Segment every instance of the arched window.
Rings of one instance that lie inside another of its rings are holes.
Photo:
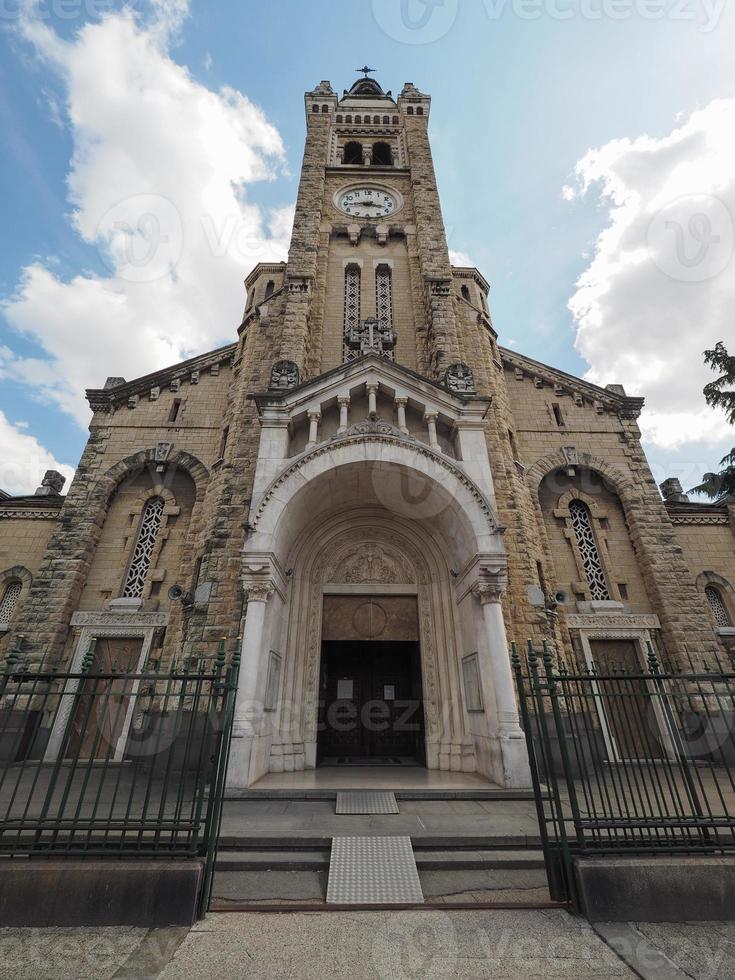
[[[161,526],[163,513],[165,504],[163,498],[157,496],[149,499],[144,508],[136,542],[123,591],[123,598],[142,598],[146,580],[158,534]]]
[[[273,293],[275,288],[275,284],[273,280],[268,280],[265,291],[265,299],[268,299]]]
[[[407,114],[409,115],[413,115],[414,113],[414,109],[412,106],[408,106],[407,109]]]
[[[344,164],[363,165],[363,152],[362,145],[358,142],[354,141],[346,144],[344,148],[343,157]]]
[[[392,124],[394,125],[398,125],[399,123],[399,117],[397,116],[393,116],[392,119]]]
[[[420,116],[424,115],[424,110],[422,106],[418,106],[416,110],[416,114]]]
[[[377,317],[383,326],[392,329],[392,291],[391,270],[388,265],[382,264],[376,268],[376,313]]]
[[[390,123],[390,117],[386,115],[387,116],[383,116],[383,120],[382,121],[384,125],[389,125]]]
[[[714,586],[710,585],[705,588],[705,595],[715,619],[717,626],[721,628],[727,628],[732,625],[728,611],[720,591]]]
[[[572,527],[584,569],[590,593],[592,599],[598,601],[606,601],[611,599],[594,532],[591,513],[589,508],[582,500],[574,499],[569,505],[569,509]]]
[[[470,291],[467,285],[462,285],[461,290],[462,297],[469,302],[470,300]]]
[[[377,142],[373,144],[372,153],[372,165],[377,166],[392,166],[393,161],[391,148],[389,144],[384,142]]]
[[[312,113],[317,113],[319,112],[319,108],[317,104],[314,104],[312,107]]]
[[[322,113],[328,113],[329,109],[328,105],[322,105],[321,110]]]
[[[8,627],[22,591],[22,583],[18,580],[12,580],[6,585],[0,601],[0,628],[6,628]]]
[[[347,361],[359,357],[359,352],[352,349],[347,343],[347,339],[352,332],[360,330],[360,299],[361,271],[359,266],[355,264],[349,264],[345,269],[344,294],[344,333],[343,360]]]
[[[361,124],[362,122],[362,118],[360,115],[356,115],[355,118],[355,123],[357,124]]]
[[[346,123],[351,124],[352,122],[352,116],[350,115],[346,115],[345,120]]]
[[[376,116],[373,117],[373,122],[375,125],[379,125],[380,123],[380,117],[376,115]]]
[[[342,123],[343,121],[343,116],[340,114],[339,113],[336,117],[336,122],[338,123]]]

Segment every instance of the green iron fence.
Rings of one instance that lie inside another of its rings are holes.
[[[94,640],[78,672],[63,671],[56,667],[24,664],[19,644],[7,657],[0,671],[0,856],[50,857],[187,858],[202,860],[204,869],[200,912],[207,909],[216,854],[238,674],[238,659],[227,665],[223,642],[215,659],[172,663],[165,671],[154,665],[139,672],[124,670],[96,655]]]
[[[532,773],[540,830],[552,898],[576,904],[573,864],[576,857],[606,854],[720,854],[735,851],[735,672],[714,654],[702,662],[689,661],[686,671],[661,662],[647,643],[647,663],[634,666],[596,662],[557,664],[547,644],[538,654],[530,644],[523,659],[513,646],[512,657]]]

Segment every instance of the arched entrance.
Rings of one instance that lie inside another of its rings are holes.
[[[408,685],[410,695],[421,700],[421,741],[413,756],[435,770],[478,771],[502,785],[526,783],[525,749],[518,723],[499,596],[504,586],[505,554],[489,502],[459,467],[440,455],[386,436],[363,433],[322,446],[293,462],[253,504],[253,530],[243,554],[243,572],[248,601],[230,773],[230,784],[249,785],[267,772],[314,768],[325,755],[319,724],[324,722],[324,696],[349,702],[359,678],[343,672],[354,687],[323,689],[323,667],[335,667],[323,645],[340,637],[324,631],[325,616],[341,602],[352,609],[346,642],[357,641],[356,632],[374,630],[366,604],[377,603],[389,629],[384,641],[364,634],[363,656],[391,662],[388,649],[376,650],[375,642],[403,643],[396,600],[403,599],[404,619],[414,603],[416,636],[414,660],[401,651],[403,680],[384,678],[382,698],[361,697],[356,716],[361,726],[364,701],[383,701],[375,710],[382,714],[395,686]],[[465,658],[474,658],[476,674],[464,671]]]

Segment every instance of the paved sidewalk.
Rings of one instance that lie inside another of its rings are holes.
[[[191,930],[110,928],[84,929],[0,929],[0,980],[206,980],[417,980],[540,980],[547,977],[574,980],[611,980],[641,977],[645,980],[735,980],[735,923],[630,923],[589,926],[585,921],[558,910],[450,912],[438,911],[264,914],[244,913],[211,914]]]

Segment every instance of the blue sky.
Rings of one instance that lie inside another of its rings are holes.
[[[735,295],[732,254],[735,199],[735,138],[733,130],[735,11],[718,0],[345,0],[273,0],[268,4],[166,0],[123,7],[110,0],[48,0],[38,8],[1,0],[0,155],[3,231],[0,241],[0,398],[1,487],[31,491],[48,465],[74,466],[85,443],[87,416],[78,392],[113,375],[135,376],[232,339],[242,310],[242,280],[256,260],[283,256],[304,141],[303,92],[325,77],[341,92],[366,61],[395,95],[408,79],[432,95],[432,143],[450,248],[469,257],[492,283],[491,308],[503,344],[600,383],[617,382],[650,398],[645,441],[657,480],[675,473],[689,486],[735,442],[719,416],[704,410],[700,387],[709,379],[699,353],[720,338],[735,345],[730,313]],[[181,261],[152,282],[132,282],[121,272],[119,248],[106,216],[143,194],[172,202],[181,220]],[[192,238],[191,225],[214,214],[213,234]],[[237,248],[221,234],[231,216],[243,233]],[[700,235],[705,234],[706,261],[696,262]],[[676,227],[683,229],[682,251],[676,253]]]

